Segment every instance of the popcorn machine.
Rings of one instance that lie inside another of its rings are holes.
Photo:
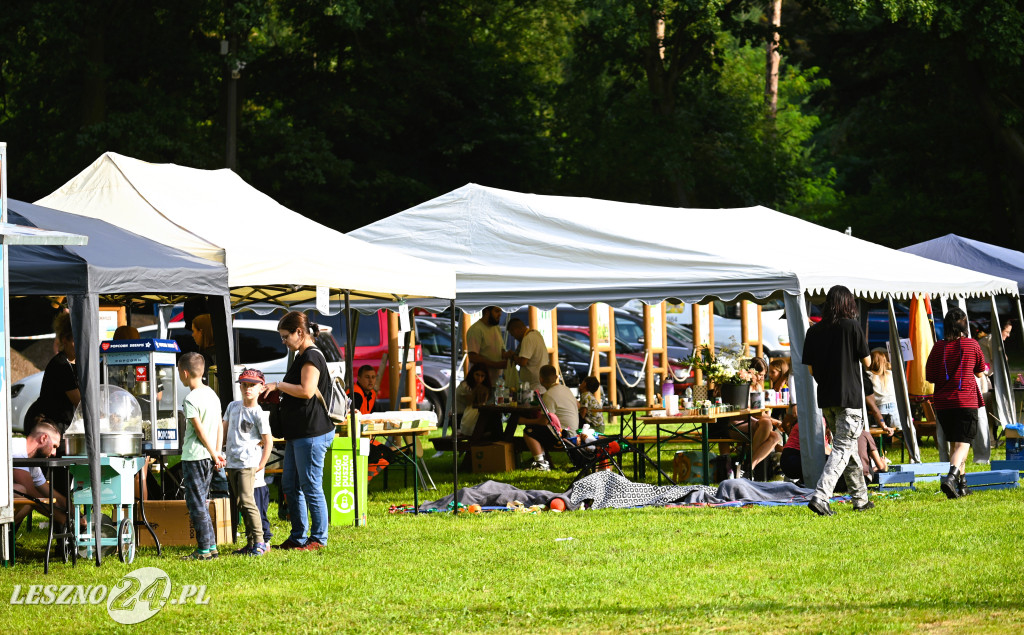
[[[104,341],[101,345],[101,370],[104,383],[125,389],[137,398],[142,409],[143,449],[177,449],[180,443],[177,412],[178,404],[178,386],[176,366],[177,353],[180,349],[174,340],[141,339]]]

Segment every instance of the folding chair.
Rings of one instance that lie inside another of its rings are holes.
[[[624,476],[621,467],[614,457],[622,452],[621,436],[605,436],[589,442],[580,444],[574,444],[562,436],[561,426],[547,409],[538,391],[534,391],[543,413],[559,445],[569,458],[572,466],[580,472],[574,477],[573,482],[596,471],[606,462],[610,463],[619,474]]]

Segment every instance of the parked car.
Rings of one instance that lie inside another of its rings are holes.
[[[440,416],[444,413],[449,393],[444,387],[448,386],[451,375],[451,360],[452,340],[447,319],[441,319],[418,316],[414,319],[417,333],[417,341],[422,349],[423,363],[423,381],[426,387],[425,396],[432,410]],[[456,386],[462,382],[464,375],[461,364],[457,364],[455,381]]]
[[[784,315],[784,306],[782,300],[768,300],[762,306],[762,341],[765,352],[771,357],[788,357],[790,347],[788,325]],[[740,303],[727,303],[717,300],[713,303],[714,309],[714,335],[716,348],[728,347],[736,348],[743,339],[742,334],[740,312]],[[686,326],[691,329],[691,342],[692,340],[692,311],[690,305],[679,305],[668,312],[668,320],[672,323]]]
[[[565,384],[571,388],[578,388],[580,381],[589,375],[591,367],[591,353],[589,343],[585,344],[572,336],[559,333],[559,365]],[[617,358],[619,373],[615,380],[619,405],[632,406],[646,405],[645,369],[641,363],[631,359]],[[608,393],[608,378],[606,374],[601,380],[606,396]],[[607,353],[600,353],[601,364],[607,364]],[[660,390],[660,384],[657,384],[656,391]],[[660,379],[656,375],[655,382]]]
[[[642,315],[623,309],[615,309],[615,338],[630,348],[634,354],[638,352],[642,355],[644,344],[644,325]],[[692,340],[692,333],[687,341],[685,331],[669,329],[667,346],[670,365],[679,365],[692,354],[693,347]],[[557,312],[557,320],[559,327],[566,326],[580,326],[590,328],[589,311],[569,308],[559,308]]]
[[[289,359],[287,348],[281,341],[276,320],[248,319],[233,319],[235,357],[234,376],[238,376],[243,368],[255,368],[263,371],[268,382],[280,381],[287,370]],[[43,374],[40,372],[26,377],[12,385],[11,391],[12,419],[12,430],[19,432],[24,432],[24,414],[34,401],[38,398]],[[324,329],[317,337],[318,346],[325,354],[333,378],[344,377],[344,363],[330,329]],[[195,343],[190,329],[186,329],[183,322],[172,322],[168,327],[168,338],[176,340],[183,351],[195,350]],[[142,337],[156,337],[157,326],[143,326],[139,330]],[[178,388],[179,406],[189,391],[179,380]],[[240,393],[236,392],[236,398],[240,398]]]
[[[354,364],[355,370],[364,365],[370,365],[380,373],[381,359],[388,351],[388,319],[385,311],[379,311],[368,315],[359,315],[354,352]],[[421,344],[418,340],[410,353],[410,360],[416,361],[416,396],[417,408],[421,410],[431,409],[433,405],[427,398],[424,386],[423,352]],[[332,316],[316,315],[314,321],[331,327],[339,342],[344,342],[347,325],[345,316],[343,312]],[[378,406],[386,410],[395,408],[391,402],[391,390],[389,373],[385,372],[382,376],[377,398]],[[345,359],[345,346],[341,343],[338,349],[342,359]],[[400,351],[399,360],[403,357]]]
[[[875,309],[869,309],[867,313],[867,340],[870,348],[885,347],[889,340],[889,316],[888,307]],[[898,333],[900,338],[908,338],[910,321],[909,308],[906,304],[894,303],[893,307],[896,320]],[[936,335],[940,340],[944,335],[942,319],[934,320]]]
[[[690,367],[679,364],[669,363],[672,370],[676,393],[682,394],[686,388],[692,385],[694,380],[694,375]],[[644,362],[643,348],[636,351],[616,337],[616,360],[630,360],[643,366]],[[558,330],[560,336],[564,335],[572,338],[590,348],[590,331],[589,326],[565,326],[559,325]]]

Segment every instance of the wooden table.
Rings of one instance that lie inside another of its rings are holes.
[[[594,409],[594,411],[620,417],[624,437],[629,447],[628,451],[634,455],[634,481],[643,480],[646,476],[646,465],[649,464],[660,472],[660,476],[669,477],[661,469],[659,464],[649,457],[645,449],[646,444],[642,442],[638,430],[638,413],[647,412],[664,411],[664,406],[657,406],[634,407],[624,407],[612,406]],[[629,436],[625,435],[628,428]]]
[[[77,516],[72,514],[73,479],[70,471],[66,471],[67,486],[66,493],[67,498],[66,521],[63,533],[55,534],[54,530],[56,523],[54,519],[55,497],[55,491],[53,477],[54,468],[65,468],[81,463],[82,459],[77,457],[71,458],[53,456],[44,458],[12,458],[12,467],[29,468],[37,467],[45,471],[48,484],[50,489],[49,504],[49,518],[47,544],[44,562],[44,574],[48,574],[51,553],[55,540],[60,541],[64,563],[69,555],[74,567],[77,560]],[[12,526],[11,537],[11,563],[14,564],[14,534]]]
[[[473,434],[470,438],[471,444],[487,442],[488,434],[501,430],[500,438],[499,440],[511,442],[514,437],[516,428],[519,424],[519,419],[525,416],[530,417],[538,416],[541,412],[540,406],[531,406],[486,404],[479,407],[480,417],[478,424]],[[509,416],[502,431],[501,427],[501,419],[505,414]]]
[[[418,492],[421,473],[426,476],[424,482],[429,480],[432,486],[434,484],[422,462],[422,452],[414,440],[411,456],[400,448],[395,448],[395,454],[399,455],[413,466],[414,474],[414,514],[418,514]],[[423,427],[381,430],[362,430],[359,435],[364,438],[372,438],[378,436],[393,438],[406,436],[417,437],[424,436],[438,429],[433,424]]]
[[[655,425],[657,430],[657,462],[660,467],[660,454],[662,444],[677,440],[695,441],[694,435],[697,431],[695,426],[700,425],[700,441],[702,448],[703,465],[702,470],[703,483],[707,486],[710,482],[709,471],[709,453],[708,424],[724,419],[749,418],[754,415],[759,415],[771,408],[760,408],[715,412],[704,415],[683,415],[651,417],[638,417],[643,423]],[[673,427],[666,439],[661,438],[662,427]],[[682,426],[692,426],[687,430],[681,430]],[[663,473],[659,468],[659,483]],[[674,484],[673,479],[667,479]]]

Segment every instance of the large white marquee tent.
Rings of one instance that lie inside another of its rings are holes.
[[[808,323],[806,298],[823,295],[833,284],[844,284],[860,297],[875,300],[909,298],[916,293],[954,297],[1017,294],[1017,283],[893,250],[762,207],[731,209],[688,209],[657,207],[591,199],[525,194],[470,184],[350,233],[370,243],[401,248],[411,255],[436,259],[457,269],[457,305],[470,312],[492,304],[511,310],[527,305],[549,308],[562,301],[581,307],[599,301],[617,305],[636,298],[651,303],[669,299],[695,303],[710,299],[763,298],[782,291],[786,304],[792,351],[800,352]],[[799,403],[816,406],[814,390],[805,366],[795,363]],[[821,448],[823,443],[820,424],[800,426],[801,448]],[[825,460],[816,452],[804,452],[804,472],[811,477],[819,473]],[[818,412],[814,406],[801,412]]]

